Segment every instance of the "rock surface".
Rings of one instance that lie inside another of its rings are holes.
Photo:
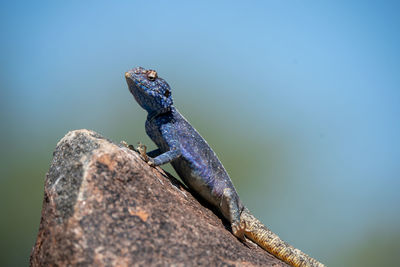
[[[86,130],[70,131],[57,145],[52,163],[46,178],[42,214],[38,236],[32,252],[30,262],[31,266],[138,266],[158,265],[191,266],[197,265],[226,266],[288,266],[255,245],[244,245],[231,234],[228,224],[212,211],[206,203],[196,200],[185,186],[160,168],[149,167],[136,152],[115,144],[94,132]]]

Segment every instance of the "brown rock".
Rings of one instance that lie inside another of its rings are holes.
[[[52,163],[46,178],[41,221],[37,240],[32,252],[30,262],[31,266],[143,266],[154,265],[163,266],[167,265],[184,266],[202,265],[223,266],[287,266],[283,263],[260,248],[251,244],[247,246],[234,237],[231,233],[228,224],[212,211],[206,203],[197,201],[186,187],[160,168],[149,167],[136,152],[115,144],[96,133],[86,130],[76,130],[68,133],[57,145]]]

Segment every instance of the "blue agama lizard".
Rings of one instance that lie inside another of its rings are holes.
[[[138,150],[151,167],[170,163],[187,186],[196,192],[207,201],[216,207],[231,224],[231,228],[234,235],[244,242],[246,236],[264,249],[292,266],[316,266],[320,267],[325,266],[282,240],[255,218],[241,202],[229,176],[219,159],[204,139],[200,135],[179,112],[173,104],[170,87],[166,81],[158,76],[156,71],[137,67],[125,73],[129,89],[140,106],[148,112],[145,128],[148,135],[155,143],[159,149],[146,153],[145,145],[139,146]]]

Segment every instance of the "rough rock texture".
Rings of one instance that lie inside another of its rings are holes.
[[[206,203],[196,200],[185,186],[159,168],[149,167],[136,152],[115,144],[96,133],[86,130],[76,130],[68,133],[57,145],[52,163],[46,178],[42,215],[38,236],[30,258],[31,266],[146,266],[151,265],[164,266],[168,265],[181,266],[206,265],[217,266],[288,266],[253,244],[244,245],[231,234],[228,224],[212,211]]]

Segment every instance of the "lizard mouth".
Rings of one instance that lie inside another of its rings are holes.
[[[133,91],[135,87],[138,88],[139,88],[142,90],[148,90],[144,83],[140,82],[141,81],[134,76],[134,72],[130,70],[130,71],[125,72],[125,77],[129,86],[129,88],[131,92]]]

